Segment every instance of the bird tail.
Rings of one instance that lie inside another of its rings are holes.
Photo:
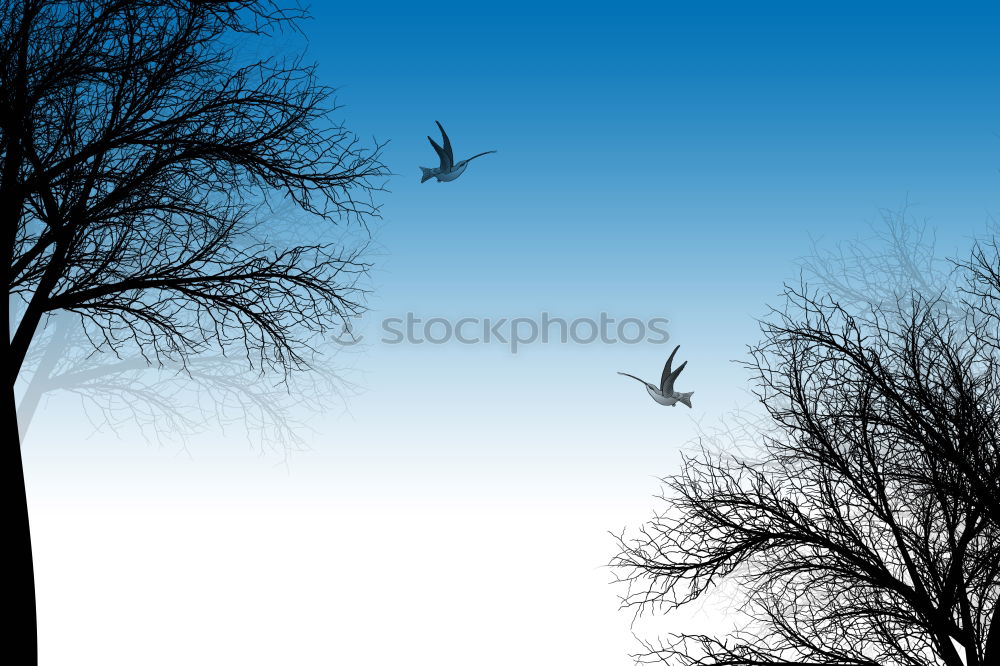
[[[491,151],[486,151],[475,155],[467,159],[467,161],[470,161],[477,158],[485,155],[497,153],[499,151],[495,150],[489,150]]]
[[[626,373],[622,372],[618,372],[618,374],[634,379],[645,385],[646,383],[645,381],[633,375]]]
[[[434,177],[433,169],[425,167],[419,167],[422,171],[422,177],[420,182],[422,183]]]
[[[690,408],[692,408],[691,396],[692,396],[694,392],[681,393],[678,401],[684,404]]]

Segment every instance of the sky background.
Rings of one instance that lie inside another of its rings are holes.
[[[1000,21],[995,4],[826,4],[728,3],[500,4],[316,3],[304,29],[322,81],[339,88],[340,119],[361,136],[389,142],[383,157],[394,173],[377,223],[369,314],[355,328],[365,339],[331,361],[362,390],[311,422],[310,452],[284,457],[252,448],[238,433],[209,433],[181,447],[92,432],[74,399],[54,397],[39,416],[24,450],[37,570],[42,663],[197,664],[628,664],[635,645],[629,615],[619,612],[606,563],[615,552],[610,532],[637,525],[655,508],[656,477],[676,471],[679,450],[699,432],[749,402],[747,375],[735,362],[756,339],[756,323],[810,250],[870,234],[882,210],[903,207],[935,229],[943,256],[962,254],[1000,208]],[[410,312],[419,317],[629,317],[670,319],[668,345],[533,344],[512,355],[505,345],[382,345],[380,321]],[[659,407],[620,370],[655,380],[674,343],[688,364],[677,388],[695,391],[693,410]],[[448,129],[458,158],[494,148],[454,183],[419,183],[419,165],[437,165],[425,135],[437,137],[435,119]],[[669,618],[642,631],[676,629]]]

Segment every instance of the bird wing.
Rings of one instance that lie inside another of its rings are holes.
[[[660,388],[663,389],[671,375],[671,368],[672,362],[676,354],[679,349],[679,345],[674,348],[667,360],[661,375]]]
[[[675,370],[664,378],[660,390],[664,395],[668,395],[674,392],[674,385],[675,381],[687,364],[687,360]]]
[[[443,140],[443,148],[444,152],[447,156],[448,163],[447,168],[451,168],[454,164],[454,158],[453,149],[449,138],[443,127],[439,121],[435,121],[441,133]]]
[[[656,391],[656,387],[633,375],[626,373],[622,372],[618,372],[618,374],[632,378],[638,381],[643,384],[647,387]]]
[[[440,163],[439,169],[442,171],[449,171],[452,167],[451,162],[443,148],[436,143],[429,135],[427,138],[430,143],[437,153],[439,157]]]

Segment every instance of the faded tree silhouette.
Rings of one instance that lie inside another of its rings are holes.
[[[915,292],[928,297],[937,297],[937,307],[952,307],[958,300],[958,275],[955,264],[947,260],[938,249],[934,232],[925,221],[914,219],[908,202],[898,209],[883,209],[879,211],[880,218],[867,236],[829,246],[814,241],[812,254],[799,262],[804,281],[834,298],[844,307],[852,309],[888,306],[893,307]]]
[[[65,418],[68,405],[88,421],[94,433],[110,433],[121,437],[138,436],[156,444],[186,447],[190,438],[208,432],[241,436],[262,455],[276,455],[287,460],[292,453],[306,449],[311,417],[338,407],[346,409],[350,398],[360,392],[359,386],[349,379],[341,360],[343,349],[336,342],[322,342],[309,352],[309,372],[264,372],[248,366],[243,358],[210,352],[188,358],[182,363],[165,360],[152,365],[133,346],[109,352],[95,352],[88,332],[73,315],[52,315],[33,342],[18,382],[17,407],[19,432],[22,444],[29,440],[33,425],[45,420],[50,399],[62,396],[60,418]]]
[[[9,279],[7,360],[9,372],[4,401],[10,438],[18,437],[14,386],[47,320],[56,312],[74,316],[93,350],[121,355],[123,364],[177,367],[193,376],[204,370],[205,358],[239,360],[257,371],[287,375],[308,367],[320,336],[363,308],[356,280],[367,269],[359,248],[343,248],[330,233],[293,245],[265,224],[269,210],[288,200],[308,214],[329,221],[364,221],[378,212],[371,198],[386,173],[376,147],[366,148],[332,118],[332,92],[316,82],[314,69],[296,57],[247,60],[261,40],[282,30],[296,30],[304,13],[264,1],[213,2],[110,0],[14,0],[0,4],[0,209],[8,223],[4,251]],[[8,509],[8,557],[11,564],[9,650],[34,664],[37,657],[30,531],[19,447],[9,446],[12,499]]]
[[[933,275],[919,268],[923,278],[942,278],[907,290],[906,283],[867,265],[863,275],[819,269],[821,288],[788,287],[784,307],[763,320],[763,341],[750,350],[756,393],[769,421],[752,454],[706,447],[685,457],[680,473],[664,479],[663,510],[635,534],[619,538],[620,551],[613,562],[626,586],[622,604],[637,611],[674,610],[706,597],[721,584],[739,591],[738,619],[731,632],[682,634],[645,642],[639,661],[707,665],[829,664],[986,666],[1000,662],[1000,622],[997,617],[1000,565],[1000,259],[995,240],[976,244],[970,258]],[[902,245],[881,255],[881,267],[902,266],[926,247],[926,238],[899,218],[888,223],[886,239],[903,239]],[[859,279],[881,289],[855,289]]]

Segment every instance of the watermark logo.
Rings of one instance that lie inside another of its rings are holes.
[[[356,334],[350,321],[351,320],[345,320],[339,334],[332,336],[333,341],[338,345],[347,347],[356,345],[363,341],[364,336]]]
[[[603,312],[597,317],[562,318],[543,311],[539,317],[516,317],[512,318],[472,317],[451,318],[445,317],[419,317],[411,312],[403,316],[383,318],[381,322],[381,344],[441,345],[455,343],[467,345],[484,344],[503,344],[515,355],[525,345],[558,343],[563,344],[665,344],[670,338],[666,326],[670,321],[664,318],[643,319],[636,317],[616,319]],[[345,346],[352,346],[364,341],[364,336],[355,332],[349,322],[345,322],[340,334],[333,337],[336,343]]]

